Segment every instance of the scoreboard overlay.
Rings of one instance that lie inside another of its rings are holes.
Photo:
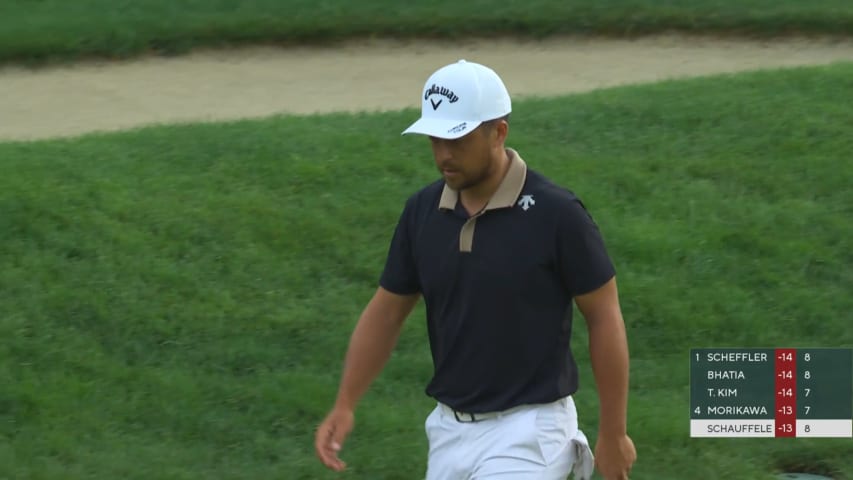
[[[853,437],[853,348],[694,348],[690,352],[690,437]]]

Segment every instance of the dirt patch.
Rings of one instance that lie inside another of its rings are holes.
[[[178,58],[151,58],[119,63],[91,63],[37,70],[9,67],[0,70],[0,140],[48,138],[131,128],[150,124],[218,120],[265,116],[285,112],[301,114],[338,111],[385,110],[419,105],[419,91],[427,76],[438,67],[462,58],[490,65],[500,73],[514,97],[571,93],[624,84],[748,70],[853,61],[853,40],[803,39],[748,41],[663,36],[633,40],[561,38],[535,42],[517,40],[413,43],[379,41],[354,43],[335,48],[260,48],[196,53]]]

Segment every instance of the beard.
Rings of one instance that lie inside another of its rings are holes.
[[[491,171],[491,166],[489,162],[484,162],[480,169],[472,171],[455,170],[454,174],[448,176],[442,172],[443,177],[447,186],[456,191],[460,191],[477,186],[489,178]]]

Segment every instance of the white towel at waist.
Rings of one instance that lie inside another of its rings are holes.
[[[571,447],[573,451],[575,459],[572,469],[572,473],[575,480],[591,480],[594,468],[594,456],[586,436],[579,428],[577,433],[571,441]]]

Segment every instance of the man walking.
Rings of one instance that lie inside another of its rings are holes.
[[[517,151],[505,146],[512,101],[500,77],[488,67],[464,60],[442,67],[429,78],[422,92],[422,117],[402,133],[429,136],[437,168],[444,177],[408,198],[394,233],[377,290],[363,312],[351,338],[336,404],[316,432],[315,447],[320,460],[330,469],[341,470],[346,466],[337,456],[353,426],[356,404],[388,360],[402,327],[418,300],[424,298],[434,373],[425,391],[438,402],[425,424],[429,444],[427,480],[563,480],[572,472],[576,478],[590,478],[594,459],[578,421],[572,395],[578,388],[578,372],[570,347],[573,301],[587,321],[591,362],[600,399],[600,420],[594,458],[595,465],[606,480],[626,480],[637,453],[626,430],[629,359],[625,328],[619,304],[614,269],[598,229],[579,199],[528,167]]]

